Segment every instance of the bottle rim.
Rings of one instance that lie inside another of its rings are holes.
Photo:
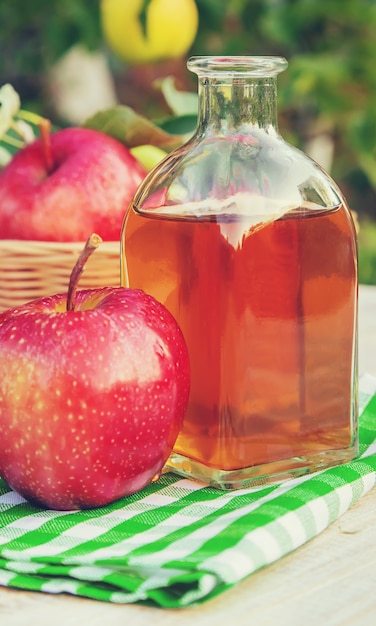
[[[211,76],[216,75],[234,77],[273,77],[284,71],[288,67],[288,62],[284,57],[274,56],[191,56],[187,62],[187,68],[191,71],[199,76]]]

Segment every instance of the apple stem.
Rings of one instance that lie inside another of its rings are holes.
[[[41,137],[42,147],[45,164],[47,172],[50,173],[54,170],[54,162],[52,153],[51,142],[51,121],[43,117],[39,122],[39,129]]]
[[[79,279],[85,267],[86,262],[102,241],[101,237],[97,234],[93,233],[86,242],[84,247],[71,273],[67,297],[67,303],[66,307],[67,311],[75,311],[75,303],[74,301]]]

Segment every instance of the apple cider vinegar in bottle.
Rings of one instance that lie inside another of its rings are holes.
[[[169,470],[227,490],[282,480],[348,461],[357,453],[358,422],[357,403],[357,243],[351,212],[335,183],[316,163],[284,141],[277,127],[276,78],[288,63],[279,57],[193,57],[187,66],[199,76],[199,110],[197,130],[191,139],[156,166],[141,184],[125,217],[122,235],[122,284],[142,289],[162,302],[177,319],[187,342],[191,368],[191,394],[184,422],[168,464]]]

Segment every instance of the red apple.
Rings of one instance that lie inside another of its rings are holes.
[[[0,172],[0,238],[54,241],[85,241],[89,232],[99,232],[103,240],[112,241],[119,240],[122,221],[129,202],[146,171],[123,144],[104,133],[84,128],[68,128],[37,140],[21,149]]]
[[[0,314],[0,474],[12,488],[30,501],[49,508],[63,510],[98,507],[141,489],[159,475],[175,443],[183,418],[189,395],[189,365],[186,345],[177,323],[164,306],[142,291],[117,287],[77,291],[72,309],[67,311],[67,294],[61,294],[39,299]]]

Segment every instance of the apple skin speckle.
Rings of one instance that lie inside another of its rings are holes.
[[[161,471],[172,449],[181,426],[188,400],[190,379],[188,354],[183,336],[175,320],[161,304],[141,291],[119,287],[76,292],[76,310],[66,312],[66,296],[62,294],[38,300],[0,315],[0,475],[18,492],[30,501],[48,508],[65,510],[98,507],[142,489]]]

